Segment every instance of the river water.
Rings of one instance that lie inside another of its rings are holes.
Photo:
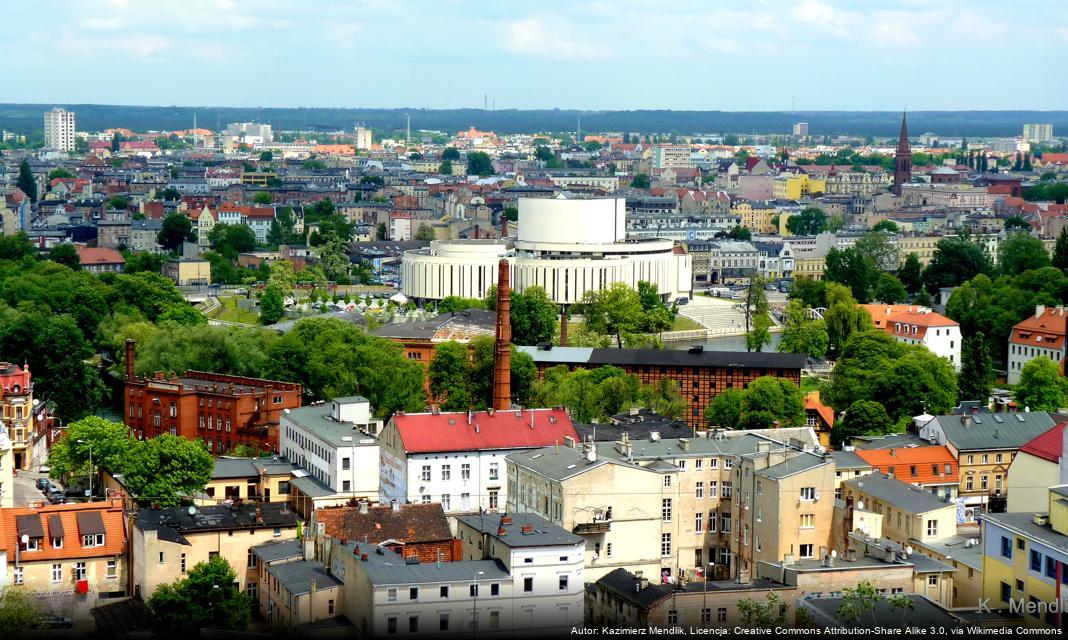
[[[722,336],[708,339],[702,342],[696,341],[681,341],[664,343],[664,349],[684,350],[698,344],[702,345],[707,351],[723,351],[742,352],[746,351],[745,336]],[[782,338],[782,332],[771,333],[771,343],[765,347],[763,351],[776,351]]]

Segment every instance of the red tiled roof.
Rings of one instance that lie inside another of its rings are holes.
[[[1027,443],[1020,448],[1020,452],[1024,452],[1051,462],[1057,463],[1063,453],[1063,434],[1068,422],[1061,422]]]
[[[1058,349],[1063,346],[1066,334],[1066,321],[1068,321],[1068,308],[1047,307],[1039,318],[1033,315],[1014,326],[1009,341],[1016,344],[1045,348]]]
[[[956,327],[958,323],[938,313],[926,310],[922,307],[906,305],[866,304],[861,306],[867,310],[872,317],[875,327],[884,330],[892,335],[920,339],[924,337],[928,328],[935,327]],[[916,332],[896,330],[899,325],[903,325],[907,328],[914,325],[918,328]]]
[[[38,523],[44,535],[37,551],[21,551],[20,556],[21,562],[30,562],[77,558],[115,556],[125,553],[126,537],[122,501],[43,506],[39,508],[23,507],[0,509],[0,548],[7,549],[11,558],[19,537],[17,519],[23,522]],[[104,546],[86,548],[82,546],[82,535],[79,529],[78,514],[99,513],[105,530]],[[52,546],[52,516],[59,516],[63,534],[62,548],[57,549]]]
[[[828,426],[833,426],[834,422],[834,412],[832,408],[821,402],[819,391],[813,391],[805,394],[805,404],[804,409],[807,411],[816,411]]]
[[[77,251],[82,265],[100,264],[125,264],[124,259],[120,253],[110,248],[90,247],[85,247],[80,245],[76,245]]]
[[[938,484],[956,483],[958,479],[957,461],[947,447],[940,445],[936,446],[904,447],[888,449],[856,450],[856,455],[883,473],[888,473],[892,466],[896,478],[904,483]],[[945,472],[945,465],[950,465],[950,473]]]
[[[360,513],[359,507],[334,507],[315,510],[315,521],[324,524],[327,535],[336,538],[348,538],[376,544],[391,540],[406,544],[422,542],[435,542],[452,540],[452,535],[441,503],[399,505],[399,510],[395,513],[391,506],[370,506],[367,513]]]
[[[1044,152],[1040,161],[1043,165],[1048,164],[1068,164],[1068,153],[1054,153]]]
[[[564,443],[565,435],[578,440],[578,436],[567,412],[562,409],[531,409],[489,412],[485,411],[468,413],[462,412],[406,414],[396,414],[393,419],[406,452],[413,453],[534,448]]]

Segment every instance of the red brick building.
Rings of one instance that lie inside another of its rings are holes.
[[[358,541],[373,544],[380,544],[405,557],[417,557],[425,563],[458,561],[462,559],[462,542],[453,537],[441,503],[371,506],[365,502],[355,507],[334,507],[315,510],[313,522],[323,524],[327,535],[343,541]]]
[[[274,451],[278,451],[278,432],[280,417],[284,410],[301,407],[302,402],[302,388],[300,384],[188,370],[181,376],[167,377],[161,372],[152,377],[138,377],[134,376],[135,346],[133,341],[127,341],[124,404],[125,423],[138,439],[150,438],[166,432],[192,440],[203,439],[213,454],[227,453],[240,444],[247,444]]]

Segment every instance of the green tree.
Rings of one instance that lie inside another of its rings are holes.
[[[192,228],[192,223],[186,216],[179,213],[173,213],[166,216],[162,223],[162,229],[158,234],[157,241],[163,248],[169,251],[176,251],[181,248],[184,242],[195,242],[197,238]]]
[[[519,345],[535,345],[551,341],[555,334],[559,312],[558,307],[541,286],[531,286],[520,292],[511,293],[511,308],[510,317],[512,332],[512,343]]]
[[[760,352],[771,340],[770,329],[772,322],[769,313],[770,308],[766,295],[764,278],[755,273],[750,276],[744,298],[738,306],[745,318],[746,340],[746,350]]]
[[[271,162],[273,159],[273,153],[270,151],[262,151],[259,156],[259,162]]]
[[[747,414],[759,411],[768,413],[780,427],[798,427],[804,425],[805,417],[803,395],[797,385],[786,379],[773,376],[764,376],[754,379],[745,390],[742,421]]]
[[[442,409],[448,411],[462,411],[472,407],[472,395],[470,383],[471,356],[467,345],[454,341],[446,341],[434,346],[434,356],[429,365],[428,376],[431,394],[440,401]]]
[[[162,200],[167,201],[176,201],[181,200],[181,194],[175,187],[169,187],[159,192],[159,196]]]
[[[60,178],[73,178],[73,174],[64,168],[60,167],[52,171],[48,175],[48,181],[50,182],[55,179]]]
[[[720,427],[728,429],[735,429],[740,422],[744,407],[745,395],[742,389],[728,388],[717,394],[705,409],[705,417],[710,427]]]
[[[206,324],[208,320],[201,311],[191,305],[181,306],[177,305],[170,308],[160,315],[157,320],[160,325],[167,324],[189,325]]]
[[[443,151],[441,156],[443,161],[458,161],[461,157],[459,152],[456,148],[452,147],[446,147]]]
[[[899,279],[909,294],[915,294],[922,286],[922,271],[923,269],[918,257],[915,253],[909,253],[906,257],[897,275]]]
[[[811,309],[798,299],[788,301],[785,312],[784,330],[779,348],[779,352],[790,353],[801,353],[811,357],[820,358],[826,356],[829,340],[825,321],[812,316]]]
[[[1039,269],[1050,266],[1050,259],[1041,240],[1022,232],[1017,232],[1011,234],[999,244],[999,265],[1002,272],[1008,275],[1016,275],[1028,270]]]
[[[439,301],[437,305],[437,309],[439,313],[450,313],[474,308],[478,309],[485,308],[483,299],[473,298],[464,298],[456,296],[447,296]]]
[[[842,418],[836,422],[832,429],[832,438],[835,444],[839,446],[847,444],[855,437],[863,435],[881,435],[893,432],[893,423],[882,404],[876,401],[868,400],[858,400],[849,406]]]
[[[630,186],[637,189],[649,189],[651,185],[650,177],[644,173],[636,173],[632,179]]]
[[[1014,388],[1014,398],[1018,406],[1028,408],[1033,411],[1057,411],[1065,406],[1065,395],[1068,390],[1068,383],[1061,374],[1059,366],[1048,358],[1040,356],[1032,359],[1025,364],[1021,372],[1019,381]]]
[[[295,218],[294,213],[291,207],[286,206],[278,208],[275,218],[272,222],[267,237],[267,243],[272,246],[278,246],[284,244],[295,244],[303,242],[295,232]]]
[[[875,615],[875,607],[882,598],[870,581],[862,581],[852,588],[846,586],[842,590],[842,602],[838,608],[836,613],[842,620],[856,624],[860,622],[865,614],[870,614],[873,624],[878,624]]]
[[[816,207],[807,207],[797,214],[789,217],[786,225],[788,230],[795,235],[815,235],[821,233],[826,230],[827,216],[822,210]]]
[[[39,614],[36,599],[25,589],[9,586],[0,591],[0,636],[9,638],[24,637],[27,632],[39,626]]]
[[[864,234],[855,242],[853,248],[867,263],[872,271],[891,271],[897,269],[899,262],[899,251],[893,235],[889,233],[872,231]]]
[[[61,264],[75,270],[81,270],[81,262],[75,244],[65,242],[55,246],[50,250],[48,255],[49,259],[58,264]]]
[[[861,303],[868,303],[871,298],[871,292],[877,273],[873,265],[858,251],[851,247],[843,250],[835,248],[830,249],[825,260],[824,279],[830,282],[835,282],[848,286],[856,300]]]
[[[872,295],[875,300],[887,304],[897,304],[905,301],[908,295],[908,293],[903,283],[896,276],[882,271],[878,276]]]
[[[241,631],[246,630],[251,618],[251,601],[249,595],[238,588],[237,574],[224,557],[216,555],[207,561],[194,565],[185,577],[168,584],[161,584],[147,602],[154,615],[158,628],[170,633],[186,630],[192,632],[205,628]]]
[[[869,330],[875,327],[870,315],[864,308],[859,306],[849,289],[837,283],[826,284],[826,310],[823,314],[827,329],[828,337],[828,352],[832,354],[838,354],[853,333]]]
[[[254,194],[253,199],[253,203],[261,205],[268,205],[272,203],[272,198],[270,193],[265,191],[259,191]]]
[[[272,266],[267,282],[269,286],[275,286],[280,293],[289,293],[297,286],[297,277],[290,263],[281,261]]]
[[[91,450],[94,469],[104,469],[114,472],[120,472],[129,454],[137,442],[130,434],[128,428],[122,423],[114,422],[95,416],[87,416],[68,425],[63,434],[62,438],[55,442],[49,451],[48,462],[51,477],[62,480],[75,476],[87,475],[89,471],[89,456]]]
[[[32,202],[36,202],[38,197],[38,192],[36,180],[29,165],[28,160],[24,158],[21,162],[19,168],[18,176],[16,180],[16,187],[20,189]]]
[[[817,280],[809,278],[796,278],[791,285],[788,294],[789,300],[799,300],[805,306],[813,308],[825,308],[828,306],[827,297],[827,283],[822,280]]]
[[[438,170],[439,174],[447,175],[452,175],[453,171],[453,166],[451,160],[445,160],[440,163]]]
[[[255,233],[249,225],[243,223],[238,225],[220,224],[213,226],[208,236],[209,243],[213,250],[230,260],[236,260],[239,254],[254,251],[257,243]]]
[[[595,332],[614,337],[618,347],[622,348],[624,335],[638,333],[640,320],[643,314],[643,309],[637,292],[622,282],[614,282],[609,287],[596,291],[587,289],[583,299],[583,312],[587,327]]]
[[[1068,269],[1068,226],[1064,226],[1058,236],[1053,252],[1052,265],[1062,271]]]
[[[746,597],[738,601],[737,607],[745,626],[750,628],[769,629],[784,627],[787,623],[787,613],[789,606],[778,594],[770,590],[763,600]]]
[[[436,235],[431,225],[423,223],[418,228],[414,239],[418,241],[429,242],[436,239]]]
[[[962,340],[961,370],[959,377],[959,400],[978,400],[985,404],[990,395],[995,377],[993,365],[989,350],[986,341],[981,335],[967,336]]]
[[[885,219],[875,224],[871,230],[876,232],[885,231],[894,234],[898,233],[899,231],[898,225],[893,220]]]
[[[387,240],[388,238],[388,229],[387,225],[383,222],[377,224],[376,231],[376,239],[380,241]]]
[[[333,231],[329,231],[321,235],[321,244],[315,249],[319,257],[319,265],[326,277],[330,280],[337,282],[348,282],[349,268],[351,264],[348,253],[348,239],[341,237]]]
[[[259,302],[259,319],[262,324],[267,325],[272,325],[280,321],[284,315],[284,302],[282,294],[277,285],[269,285],[266,288]]]
[[[752,232],[747,227],[736,225],[726,234],[732,239],[743,241],[750,241],[752,238]]]
[[[982,246],[962,237],[940,239],[930,262],[924,271],[923,278],[925,287],[932,295],[937,294],[939,289],[945,287],[954,287],[980,274],[991,274],[994,269],[989,256]]]
[[[108,201],[106,205],[107,208],[122,211],[128,210],[129,204],[128,198],[121,196],[116,196],[112,196]]]
[[[494,170],[491,158],[484,152],[471,152],[467,154],[467,171],[468,175],[488,176],[493,174]]]
[[[141,272],[160,273],[168,258],[163,254],[147,252],[132,253],[128,252],[123,255],[126,262],[124,272],[128,274]]]
[[[152,438],[137,442],[121,465],[124,481],[132,494],[140,499],[165,506],[178,505],[182,496],[190,496],[202,490],[211,477],[213,469],[213,459],[202,441],[185,438],[165,433]]]

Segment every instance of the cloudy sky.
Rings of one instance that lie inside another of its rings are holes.
[[[478,0],[38,0],[5,3],[0,51],[0,102],[108,103],[162,105],[481,108],[484,93],[500,108],[788,110],[793,102],[797,110],[1068,109],[1068,88],[1062,67],[1068,59],[1068,3],[1057,0],[676,0],[542,0],[538,1]]]

